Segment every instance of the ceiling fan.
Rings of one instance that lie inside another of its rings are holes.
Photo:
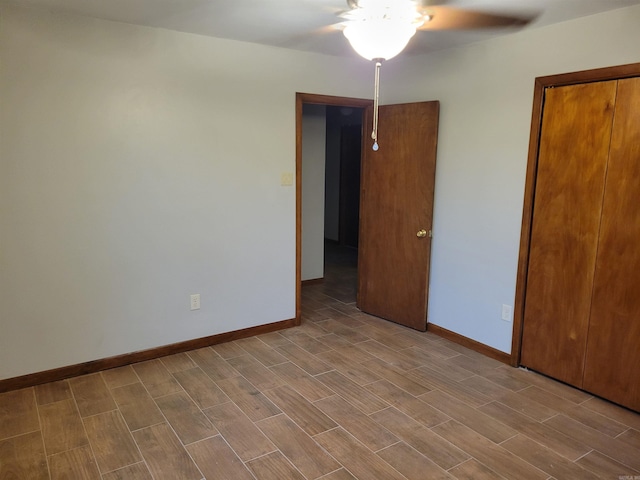
[[[463,9],[445,5],[446,0],[347,0],[348,9],[337,15],[344,20],[338,24],[351,45],[358,54],[367,59],[375,61],[374,105],[372,138],[374,151],[378,150],[377,138],[379,83],[379,73],[382,62],[398,55],[407,45],[417,30],[455,30],[513,28],[523,27],[535,18],[535,15],[517,16]]]

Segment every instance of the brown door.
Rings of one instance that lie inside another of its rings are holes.
[[[619,81],[604,200],[602,221],[594,284],[584,377],[584,389],[634,409],[640,412],[640,78]]]
[[[438,101],[382,106],[379,111],[378,151],[373,151],[369,133],[372,120],[371,108],[367,109],[364,122],[360,217],[360,237],[358,267],[358,307],[363,311],[422,331],[426,330],[426,322],[430,257],[432,220],[439,107]]]
[[[546,89],[538,158],[538,167],[534,201],[520,364],[581,388],[585,353],[605,179],[616,91],[616,81],[611,81]]]

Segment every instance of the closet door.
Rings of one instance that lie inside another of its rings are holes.
[[[619,80],[603,209],[599,247],[596,265],[584,378],[584,389],[640,412],[640,78]]]
[[[539,151],[531,235],[521,354],[521,364],[570,384],[581,387],[582,383],[602,203],[616,91],[616,81],[610,81],[546,89]]]

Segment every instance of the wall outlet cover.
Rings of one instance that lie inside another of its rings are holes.
[[[200,309],[200,294],[192,294],[190,297],[190,307],[191,311]]]

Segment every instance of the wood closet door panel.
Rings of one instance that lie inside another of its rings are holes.
[[[533,214],[521,353],[521,364],[575,386],[582,386],[583,371],[604,186],[616,90],[616,80],[547,89],[542,123]]]
[[[640,78],[619,80],[603,209],[599,249],[597,258],[584,378],[584,389],[640,412]]]

